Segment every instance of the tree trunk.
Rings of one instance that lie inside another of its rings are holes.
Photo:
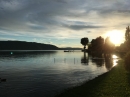
[[[85,48],[87,47],[85,45],[84,47],[84,54],[86,52]]]

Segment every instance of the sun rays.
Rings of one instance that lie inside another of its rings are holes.
[[[124,33],[122,31],[118,30],[114,30],[107,32],[105,35],[105,36],[110,37],[110,41],[116,45],[120,45],[123,41],[124,39],[123,36],[124,38]]]

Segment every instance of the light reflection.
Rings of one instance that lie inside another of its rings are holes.
[[[119,61],[117,59],[113,59],[113,67],[117,65],[117,61]]]
[[[105,36],[106,36],[110,37],[110,41],[116,45],[120,45],[124,39],[123,38],[123,32],[119,30],[111,30],[113,31],[108,31]],[[115,36],[118,35],[118,37]]]
[[[112,55],[112,58],[119,58],[115,55]]]
[[[117,64],[118,58],[117,60],[118,57],[116,55],[112,55],[113,61],[113,67],[117,65]]]
[[[113,65],[112,55],[105,55],[105,65],[107,69],[108,70],[112,70],[110,69],[114,66]]]
[[[108,55],[104,56],[105,58],[105,65],[108,70],[109,70],[113,67],[117,65],[117,62],[119,57],[116,55]]]

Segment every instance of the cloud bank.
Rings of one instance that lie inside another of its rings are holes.
[[[54,44],[58,46],[62,46],[60,40],[65,42],[64,46],[71,46],[72,44],[76,47],[80,45],[80,39],[83,37],[89,37],[90,40],[99,36],[102,35],[108,31],[116,29],[123,30],[125,30],[125,27],[129,24],[130,16],[130,1],[128,0],[0,0],[0,39],[8,39],[17,40],[34,41],[44,43],[50,43]]]

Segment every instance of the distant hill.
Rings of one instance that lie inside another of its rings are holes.
[[[0,41],[0,50],[58,50],[59,48],[53,45],[47,44],[38,43],[32,42],[18,41]]]

